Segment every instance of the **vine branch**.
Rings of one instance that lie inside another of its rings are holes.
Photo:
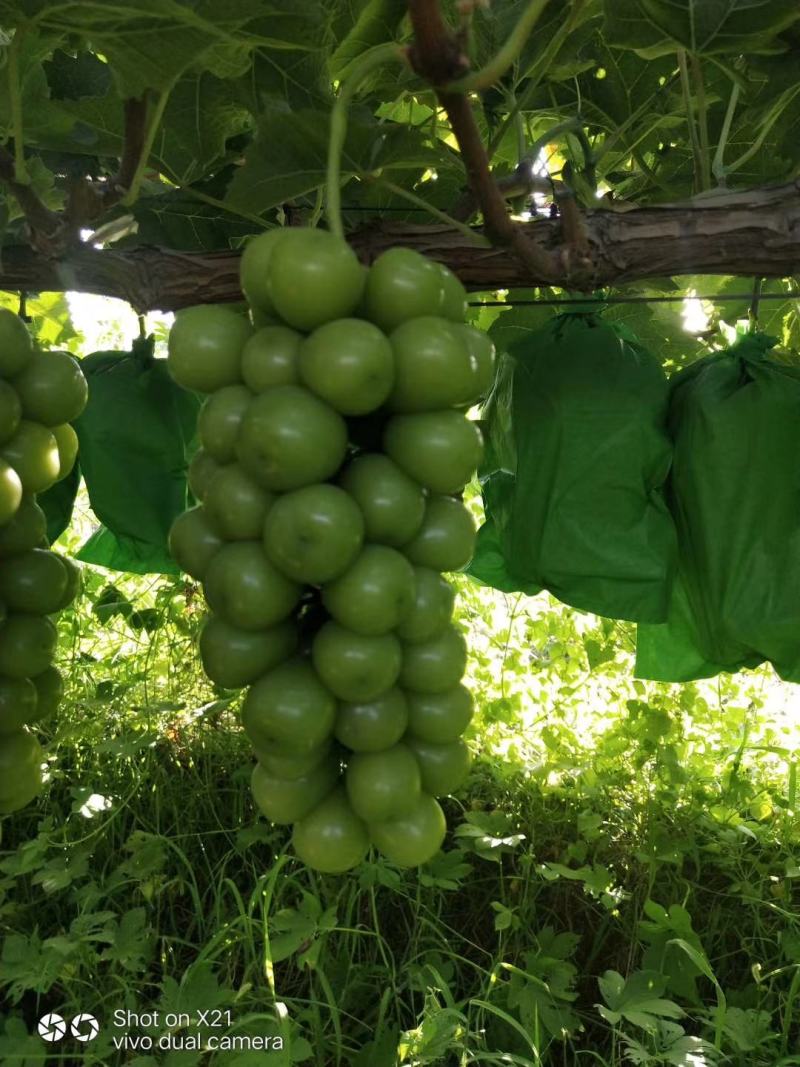
[[[85,178],[70,185],[64,212],[57,212],[47,207],[33,187],[25,180],[20,180],[19,160],[6,149],[0,146],[0,179],[17,201],[28,225],[31,241],[37,252],[57,258],[63,255],[69,247],[80,243],[80,229],[93,224],[128,195],[141,166],[146,151],[147,107],[145,98],[126,100],[124,104],[124,139],[118,168],[114,175],[105,182],[96,182]]]
[[[414,43],[409,50],[409,59],[415,71],[433,86],[440,104],[445,111],[458,144],[470,186],[483,215],[485,233],[493,244],[508,248],[525,264],[532,276],[549,277],[555,270],[554,258],[511,220],[506,208],[506,202],[490,171],[488,154],[481,138],[468,96],[461,92],[450,91],[445,87],[465,76],[470,64],[462,49],[460,40],[444,20],[438,0],[409,0],[409,13],[415,37]]]
[[[128,207],[135,202],[138,196],[146,165],[154,144],[156,136],[173,88],[177,80],[176,76],[159,94],[152,112],[148,120],[146,103],[141,113],[141,132],[136,134],[141,136],[141,141],[135,158],[132,151],[128,165],[131,170],[129,181],[121,197],[121,202]]]
[[[785,185],[709,195],[684,203],[610,210],[607,204],[580,214],[591,253],[596,287],[622,286],[628,283],[667,276],[705,274],[780,277],[800,276],[800,178]],[[5,246],[0,267],[0,288],[16,292],[77,290],[125,299],[138,310],[174,310],[195,304],[241,301],[238,250],[190,253],[150,247],[99,250],[82,242],[59,260],[25,245]],[[425,226],[375,224],[347,236],[363,263],[370,264],[387,248],[406,246],[449,266],[470,290],[487,291],[544,285],[574,288],[574,269],[564,261],[564,220],[539,218],[518,226],[524,232],[535,233],[538,245],[553,253],[557,266],[555,275],[533,276],[527,266],[502,248],[480,248],[459,229],[440,223]]]
[[[92,226],[127,195],[133,183],[145,149],[145,138],[147,126],[147,100],[143,97],[125,99],[124,104],[124,127],[123,144],[117,171],[106,182],[97,183],[85,178],[70,187],[65,214],[68,229],[74,240],[81,228]]]
[[[144,153],[147,124],[147,103],[145,97],[127,99],[124,103],[124,134],[123,147],[119,165],[116,173],[109,183],[104,195],[105,207],[111,206],[124,196],[132,187],[140,161]]]
[[[46,252],[52,243],[56,240],[62,229],[62,220],[58,213],[47,207],[33,187],[17,180],[15,158],[4,148],[0,147],[0,177],[17,201],[27,220],[37,251]]]

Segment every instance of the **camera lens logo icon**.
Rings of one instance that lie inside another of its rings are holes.
[[[38,1033],[44,1041],[51,1042],[56,1042],[62,1040],[66,1034],[67,1026],[64,1018],[57,1014],[47,1014],[40,1019],[38,1025]]]
[[[99,1025],[97,1020],[93,1015],[86,1013],[75,1016],[71,1023],[70,1029],[72,1034],[77,1040],[85,1043],[94,1040],[97,1036],[99,1032]]]
[[[38,1025],[38,1033],[43,1040],[50,1043],[61,1041],[67,1034],[67,1023],[63,1017],[51,1012],[40,1019]],[[83,1043],[87,1043],[95,1039],[99,1032],[99,1022],[92,1014],[82,1013],[74,1017],[69,1026],[70,1033],[77,1040]]]

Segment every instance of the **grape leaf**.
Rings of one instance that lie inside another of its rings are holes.
[[[537,304],[509,306],[507,310],[502,308],[492,323],[488,331],[499,353],[507,350],[512,344],[534,330],[538,329],[557,313],[558,308],[550,305]]]
[[[244,164],[234,176],[225,200],[232,206],[245,208],[251,212],[260,212],[319,188],[325,181],[327,162],[329,116],[319,111],[308,109],[292,111],[276,101],[262,116],[256,138],[246,153]],[[342,177],[346,178],[382,169],[431,167],[442,161],[443,153],[432,146],[425,133],[393,122],[378,123],[365,109],[355,109],[350,118],[342,162]]]
[[[364,52],[376,45],[392,40],[407,9],[406,0],[368,0],[349,31],[333,52],[329,61],[329,72],[333,78],[340,79],[346,75],[348,67]]]
[[[109,66],[89,51],[82,50],[73,55],[59,48],[55,50],[51,58],[43,64],[51,95],[55,99],[79,100],[85,97],[102,97],[112,90],[113,77]]]
[[[153,150],[153,157],[175,181],[182,185],[190,184],[206,174],[212,165],[224,157],[227,139],[248,129],[252,121],[247,111],[238,100],[234,85],[207,72],[189,74],[182,78],[171,94]]]
[[[162,194],[141,197],[131,210],[137,223],[136,238],[120,242],[120,246],[145,244],[162,246],[184,251],[221,250],[237,246],[258,228],[256,224],[222,208],[196,199],[190,193],[177,195],[174,191],[166,191]]]
[[[517,0],[495,0],[491,5],[476,5],[472,31],[476,66],[482,66],[502,47],[518,22],[523,5]],[[558,79],[572,77],[581,70],[594,65],[592,50],[586,46],[602,14],[602,0],[590,0],[581,6],[570,32],[551,61],[549,76]],[[517,82],[521,83],[536,70],[550,44],[553,35],[564,20],[563,4],[550,4],[545,7],[533,31],[529,36],[515,65],[517,72]]]
[[[648,59],[674,52],[676,48],[684,48],[694,53],[726,53],[734,55],[782,49],[773,42],[778,33],[800,17],[800,9],[794,0],[605,0],[605,34],[609,44],[635,50]]]
[[[190,67],[201,64],[220,76],[240,75],[249,65],[249,53],[257,47],[306,50],[315,47],[293,35],[284,37],[274,35],[269,18],[272,6],[260,0],[227,0],[222,8],[215,0],[107,0],[101,5],[44,5],[38,17],[39,25],[54,33],[74,34],[91,43],[92,49],[104,55],[123,96],[139,97],[148,90],[168,90],[179,76]],[[19,20],[19,5],[7,5],[16,8]]]

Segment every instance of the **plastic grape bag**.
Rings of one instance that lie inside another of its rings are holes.
[[[664,621],[676,563],[676,533],[662,493],[670,465],[671,447],[666,431],[668,384],[660,364],[622,325],[605,323],[596,310],[583,309],[551,318],[547,324],[512,344],[500,364],[496,382],[483,410],[485,461],[479,472],[486,515],[469,573],[496,588],[534,593],[546,588],[562,602],[604,616],[631,620]]]
[[[785,680],[800,682],[800,463],[800,367],[778,363],[767,355],[775,339],[750,333],[727,350],[692,365],[672,379],[669,423],[674,442],[674,458],[668,494],[678,530],[680,570],[666,624],[639,626],[636,673],[640,677],[666,681],[685,681],[756,666],[767,659]]]

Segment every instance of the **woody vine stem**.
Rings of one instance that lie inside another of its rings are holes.
[[[554,276],[556,265],[554,256],[540,247],[513,222],[507,213],[506,200],[490,173],[489,157],[481,138],[468,96],[470,91],[489,87],[508,70],[519,55],[546,5],[544,0],[531,0],[503,46],[484,68],[471,74],[458,37],[443,19],[438,0],[409,0],[409,13],[416,40],[405,56],[416,71],[432,85],[439,103],[446,112],[459,147],[471,188],[482,210],[485,232],[493,244],[510,248],[536,277]],[[395,43],[371,48],[353,65],[337,96],[331,115],[326,188],[327,219],[330,231],[343,239],[344,231],[341,213],[342,156],[346,137],[348,108],[357,90],[372,70],[404,58],[404,54]],[[460,228],[458,221],[449,219],[452,224]]]
[[[476,83],[484,87],[488,78],[496,79],[508,69],[520,52],[544,6],[537,0],[532,0],[506,43],[493,60],[477,74],[474,83],[468,72],[469,62],[462,49],[460,38],[444,20],[438,0],[409,0],[408,10],[416,41],[408,52],[412,67],[433,86],[438,101],[446,113],[458,145],[471,189],[483,215],[484,232],[494,245],[507,248],[520,260],[532,277],[549,279],[557,274],[557,259],[552,253],[543,248],[510,218],[505,199],[490,171],[489,156],[480,134],[467,91]]]

